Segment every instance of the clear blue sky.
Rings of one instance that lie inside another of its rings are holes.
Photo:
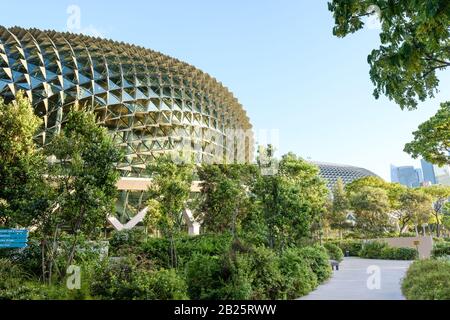
[[[22,2],[26,10],[18,10],[16,1],[3,2],[0,14],[0,24],[7,27],[15,25],[67,31],[68,5],[78,5],[81,9],[81,26],[87,33],[98,31],[107,38],[132,43],[156,50],[192,64],[220,80],[230,89],[246,108],[258,137],[260,130],[279,130],[279,153],[291,151],[311,160],[348,164],[366,167],[388,180],[390,163],[400,165],[419,164],[402,151],[405,143],[409,141],[418,125],[436,112],[439,101],[450,100],[449,84],[450,77],[442,78],[441,87],[442,91],[435,100],[424,103],[414,112],[402,111],[394,104],[384,99],[376,101],[372,95],[373,87],[368,74],[367,54],[378,45],[378,31],[371,28],[342,40],[332,36],[333,21],[325,0],[231,0],[213,1],[209,0],[147,1],[141,0],[113,1],[99,0],[45,1]]]

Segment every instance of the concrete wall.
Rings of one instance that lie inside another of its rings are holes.
[[[419,255],[420,259],[426,259],[431,257],[431,253],[433,248],[433,238],[430,236],[420,236],[416,237],[408,237],[390,238],[378,239],[376,240],[386,242],[389,246],[398,248],[401,247],[413,248],[417,249],[418,247]]]

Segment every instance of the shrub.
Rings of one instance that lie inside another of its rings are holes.
[[[450,256],[450,243],[446,242],[439,242],[434,245],[432,252],[432,257],[436,258],[439,257]]]
[[[115,255],[119,255],[131,251],[140,245],[144,241],[145,237],[143,230],[139,229],[134,229],[130,230],[126,230],[118,231],[113,232],[111,239],[109,241],[110,246],[111,254]]]
[[[191,299],[196,300],[204,300],[208,299],[212,300],[220,298],[218,292],[222,285],[221,279],[221,271],[220,258],[217,256],[195,254],[191,260],[186,266],[186,277],[188,288],[188,292]]]
[[[320,246],[312,246],[308,247],[305,247],[298,249],[299,254],[308,264],[313,272],[316,274],[318,282],[321,283],[331,277],[332,271],[327,252],[325,248]]]
[[[223,257],[222,260],[221,280],[222,286],[218,291],[217,299],[230,300],[249,300],[252,295],[252,284],[253,278],[251,274],[251,258],[247,255],[231,251]]]
[[[325,247],[330,258],[331,259],[340,262],[343,260],[344,256],[342,249],[335,244],[331,243],[325,243],[324,246]]]
[[[406,298],[410,300],[450,300],[450,263],[436,260],[421,260],[413,263],[410,267],[402,284],[402,291]]]
[[[418,257],[418,252],[416,249],[410,248],[400,248],[386,247],[382,250],[380,259],[393,260],[416,260]]]
[[[341,240],[328,242],[336,245],[341,249],[344,254],[348,253],[350,257],[351,256],[359,256],[359,253],[362,248],[362,241],[360,240],[355,240],[349,239],[347,240]]]
[[[388,247],[387,243],[375,241],[371,242],[364,244],[364,245],[360,252],[360,257],[370,259],[400,260],[414,260],[418,258],[418,253],[416,249],[410,248],[400,248]]]
[[[359,254],[360,257],[370,259],[379,259],[382,257],[382,253],[385,248],[387,248],[387,244],[383,242],[373,241],[374,242],[369,242],[364,244]]]
[[[252,299],[260,300],[264,300],[268,299],[273,300],[284,298],[283,289],[285,279],[280,269],[284,262],[280,262],[274,251],[263,247],[257,247],[252,252],[247,255],[251,261],[251,268],[253,281],[252,282]]]
[[[175,240],[175,244],[177,255],[178,264],[179,268],[183,268],[191,259],[196,254],[213,256],[214,255],[223,255],[230,247],[232,243],[232,237],[227,233],[220,235],[204,235],[193,237],[181,237]],[[148,238],[140,247],[140,251],[145,255],[147,259],[153,261],[155,265],[161,268],[170,268],[170,262],[169,256],[170,248],[170,244],[169,240],[160,238]]]
[[[115,261],[99,264],[91,285],[91,294],[101,299],[110,300],[172,300],[187,299],[187,287],[183,278],[173,270],[167,270],[163,269],[157,270],[148,270],[137,268],[137,261],[132,257],[117,260]]]
[[[3,257],[11,261],[14,265],[19,266],[22,270],[26,270],[28,274],[38,276],[42,275],[41,256],[41,252],[40,243],[36,240],[30,239],[28,243],[28,247],[21,249],[0,249],[0,258]]]
[[[132,298],[135,300],[183,300],[188,299],[187,292],[187,286],[185,281],[174,269],[168,270],[162,269],[158,271],[151,271],[151,272],[142,270],[136,271],[132,281],[132,286],[135,290]]]
[[[298,298],[307,294],[316,288],[318,280],[316,274],[315,274],[299,249],[292,248],[284,251],[280,257],[280,269],[283,276],[283,281],[285,296],[285,298],[290,299]]]

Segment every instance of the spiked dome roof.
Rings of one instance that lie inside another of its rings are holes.
[[[3,66],[3,71],[13,78],[14,74],[9,70],[8,59],[5,49],[5,44],[16,47],[17,51],[16,57],[18,62],[23,63],[23,68],[27,70],[27,46],[21,47],[24,39],[30,40],[27,45],[33,44],[39,52],[46,46],[54,46],[54,53],[58,58],[68,50],[73,54],[75,50],[85,50],[87,59],[92,63],[92,59],[103,62],[109,67],[108,61],[117,61],[118,64],[131,66],[135,68],[137,73],[158,73],[171,74],[182,79],[185,83],[190,82],[193,87],[208,93],[230,108],[232,113],[239,118],[240,128],[248,130],[252,128],[250,121],[242,105],[224,85],[206,73],[189,64],[156,51],[130,44],[67,32],[57,32],[52,30],[26,29],[18,27],[7,28],[0,26],[0,70]],[[16,84],[17,88],[12,90],[23,89],[32,98],[29,90],[32,86],[32,80],[26,79],[29,86],[11,81],[10,86]],[[45,55],[39,55],[42,65],[47,63]],[[82,67],[79,62],[75,60],[75,65]],[[95,79],[96,70],[92,70]],[[6,38],[8,43],[2,43]],[[0,87],[0,92],[4,88]]]

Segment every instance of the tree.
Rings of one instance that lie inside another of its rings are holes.
[[[447,237],[448,235],[448,230],[450,230],[450,202],[447,202],[444,206],[442,210],[443,215],[442,216],[442,224],[445,228],[447,231]]]
[[[390,208],[394,211],[400,207],[399,198],[404,192],[407,188],[401,184],[395,183],[389,183],[378,177],[368,176],[370,177],[364,177],[360,179],[354,181],[349,184],[347,184],[345,188],[348,194],[355,192],[366,186],[371,187],[383,189],[387,194]]]
[[[54,206],[46,212],[39,225],[39,230],[43,237],[42,245],[43,255],[47,257],[49,268],[43,271],[51,279],[51,269],[53,258],[57,253],[57,243],[61,236],[63,230],[72,236],[72,242],[67,259],[67,266],[72,264],[80,236],[94,237],[100,235],[108,215],[115,211],[115,204],[117,192],[116,183],[120,177],[115,165],[120,161],[122,155],[115,145],[106,128],[100,127],[96,124],[94,115],[86,112],[78,111],[71,111],[68,116],[61,133],[53,138],[51,143],[45,149],[46,154],[52,161],[47,179],[55,195]]]
[[[265,170],[264,165],[275,169],[277,161],[273,157],[273,147],[261,148],[258,163],[263,172],[272,174],[260,175],[255,184],[253,192],[261,209],[263,218],[267,227],[267,243],[272,248],[282,249],[297,242],[303,238],[310,235],[312,223],[320,221],[328,193],[326,186],[319,176],[319,169],[291,153],[284,155],[279,163],[277,170]]]
[[[151,209],[148,214],[153,216],[148,219],[155,221],[155,227],[159,229],[163,235],[170,240],[170,256],[171,266],[175,268],[178,266],[176,249],[175,244],[175,237],[180,234],[183,228],[183,210],[187,208],[193,177],[193,166],[188,163],[184,163],[178,164],[173,161],[170,155],[163,155],[155,159],[157,160],[147,166],[147,170],[152,180],[148,192],[150,200],[149,205]]]
[[[340,236],[342,239],[342,231],[348,228],[349,226],[347,219],[350,207],[350,203],[346,193],[344,184],[341,178],[339,178],[333,190],[333,196],[331,206],[329,210],[327,219],[331,227],[340,231]]]
[[[414,132],[414,140],[406,145],[405,151],[413,156],[413,158],[417,158],[420,156],[424,157],[429,162],[443,166],[446,165],[450,165],[450,102],[441,104],[440,109],[437,114],[427,121],[420,125],[418,131]]]
[[[350,200],[351,206],[355,213],[356,223],[355,228],[367,237],[375,237],[382,234],[391,226],[388,213],[390,209],[388,196],[386,191],[380,188],[365,186],[360,189],[350,194]]]
[[[237,165],[203,165],[196,170],[201,182],[201,192],[198,201],[197,220],[202,221],[202,228],[207,232],[212,232],[221,233],[227,231],[231,231],[236,236],[236,229],[239,229],[242,221],[247,215],[251,209],[250,197],[247,186],[251,185],[251,180],[254,176],[253,166],[235,164]]]
[[[382,94],[394,101],[402,108],[415,109],[419,101],[423,101],[434,96],[438,89],[439,81],[436,72],[450,67],[450,4],[448,0],[406,0],[402,1],[380,0],[333,0],[327,5],[333,14],[335,21],[333,34],[341,38],[356,32],[364,27],[363,19],[378,12],[380,16],[382,30],[380,34],[381,46],[377,49],[373,50],[368,59],[370,66],[370,77],[375,86],[374,96],[378,99]],[[443,163],[448,163],[448,156],[445,152],[449,145],[448,114],[448,104],[444,103],[438,114],[423,125],[415,135],[416,140],[404,149],[416,157],[420,154],[432,162]]]
[[[8,227],[28,227],[39,221],[39,217],[48,205],[46,186],[43,178],[46,168],[45,158],[33,141],[33,137],[37,133],[42,121],[35,115],[29,101],[20,92],[14,101],[7,105],[0,97],[0,181],[0,225]]]
[[[434,217],[436,225],[436,236],[440,238],[441,217],[443,213],[444,205],[449,202],[450,194],[450,187],[438,185],[434,185],[429,187],[423,188],[423,192],[431,197],[433,204],[432,206],[433,210],[432,210]]]
[[[430,196],[426,194],[421,190],[415,189],[407,189],[400,197],[401,208],[398,212],[398,217],[400,225],[400,233],[403,233],[408,225],[414,225],[417,234],[417,227],[424,224],[428,222],[431,216],[432,200]]]

